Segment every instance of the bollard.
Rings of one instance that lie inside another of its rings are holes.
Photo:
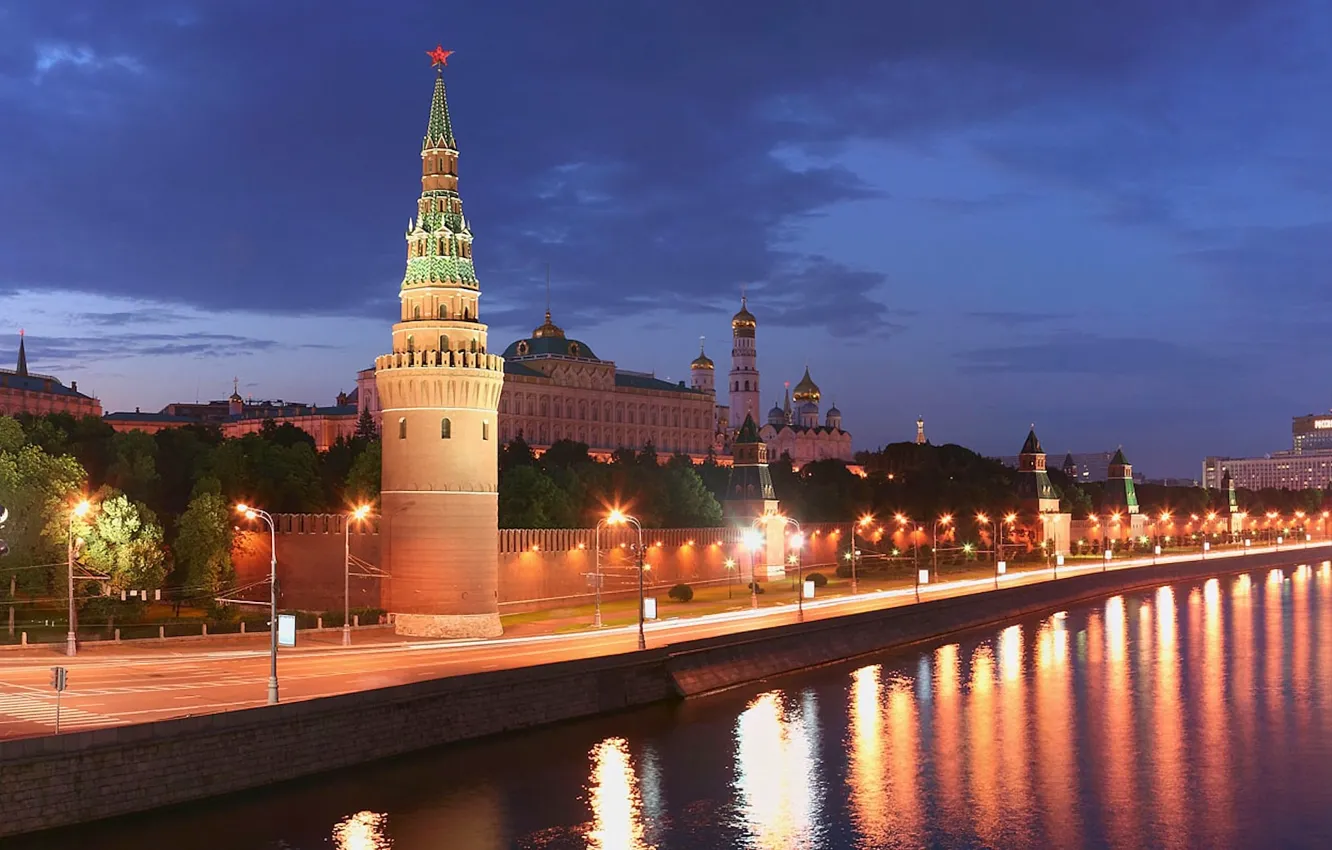
[[[243,619],[240,623],[240,634],[244,635],[246,632],[246,625]]]
[[[359,627],[359,614],[353,614],[353,624],[355,627]]]
[[[203,622],[202,627],[202,636],[207,638],[208,634],[207,624]]]
[[[323,627],[322,616],[317,616],[317,629],[322,631]]]
[[[164,626],[159,625],[159,639],[165,640],[165,633]]]
[[[121,632],[119,628],[114,629],[114,643],[121,643]]]
[[[28,642],[27,639],[27,634],[24,630],[21,634],[21,645],[26,646]]]

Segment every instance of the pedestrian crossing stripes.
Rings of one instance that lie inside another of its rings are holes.
[[[0,724],[15,720],[42,724],[54,728],[56,717],[55,696],[49,697],[25,694],[0,694]],[[117,718],[62,705],[60,713],[61,727],[78,728],[113,725],[121,722]]]

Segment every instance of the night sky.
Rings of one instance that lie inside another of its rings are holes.
[[[492,349],[528,334],[542,319],[548,263],[555,321],[620,367],[685,380],[701,334],[722,375],[729,366],[729,321],[745,285],[756,317],[765,409],[808,366],[861,448],[912,438],[919,413],[933,442],[959,442],[988,454],[1015,454],[1033,421],[1049,453],[1123,448],[1147,475],[1197,475],[1203,454],[1252,454],[1289,447],[1289,416],[1327,408],[1332,254],[1332,16],[1326,3],[1003,0],[569,2],[379,3],[0,0],[0,342],[7,362],[26,327],[31,365],[99,395],[108,411],[227,396],[234,374],[252,396],[327,404],[387,347],[405,261],[403,233],[419,192],[419,155],[434,75],[425,52],[441,41],[453,54],[445,73]]]

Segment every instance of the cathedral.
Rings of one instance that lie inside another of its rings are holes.
[[[796,469],[810,462],[832,459],[848,462],[852,460],[851,435],[842,429],[841,411],[834,405],[828,408],[824,420],[820,422],[821,391],[806,367],[803,377],[792,391],[787,382],[783,404],[773,405],[758,432],[767,449],[766,454],[774,460],[787,455]],[[732,317],[732,367],[729,373],[728,405],[716,405],[717,434],[714,441],[728,453],[734,437],[748,418],[756,423],[764,421],[760,414],[760,374],[757,366],[756,317],[747,309],[747,298],[742,296],[741,310]],[[702,351],[691,365],[692,386],[700,391],[714,392],[715,365]]]

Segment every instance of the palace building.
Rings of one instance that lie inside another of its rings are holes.
[[[73,382],[67,387],[58,379],[52,376],[30,372],[28,368],[24,334],[20,331],[16,369],[0,369],[0,415],[65,413],[77,417],[103,415],[99,400],[78,391],[77,382]]]

